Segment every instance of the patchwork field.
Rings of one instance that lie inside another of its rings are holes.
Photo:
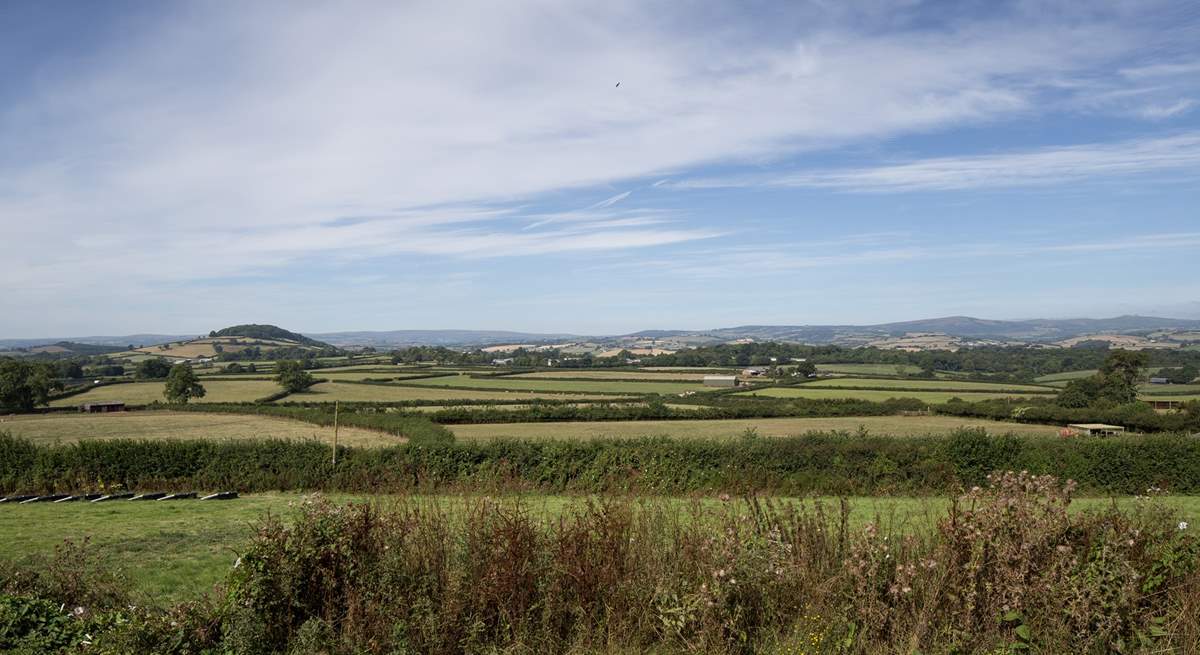
[[[122,402],[132,405],[148,404],[154,402],[165,402],[163,395],[165,383],[160,381],[101,386],[78,395],[51,401],[50,407],[75,406],[92,402]],[[279,385],[269,380],[200,380],[206,391],[205,397],[191,402],[249,402],[281,391]]]
[[[105,414],[68,414],[22,415],[0,419],[0,430],[39,443],[72,442],[89,440],[122,438],[159,440],[276,438],[283,439],[315,439],[332,442],[333,428],[277,417],[190,412],[136,411]],[[399,443],[400,439],[382,432],[342,426],[339,430],[339,444],[358,446],[375,446]]]
[[[213,502],[70,504],[0,505],[0,534],[5,535],[2,559],[19,564],[50,553],[67,538],[78,542],[87,536],[101,564],[116,567],[129,578],[132,588],[148,603],[164,603],[194,598],[224,578],[253,532],[256,523],[268,512],[289,521],[294,507],[307,497],[299,494],[252,494],[233,501]],[[946,498],[892,498],[849,498],[850,520],[855,527],[869,521],[902,529],[927,525],[944,515],[950,501]],[[503,499],[551,519],[582,499],[559,496],[538,495]],[[1193,524],[1200,522],[1200,497],[1167,497],[1160,501],[1179,512],[1181,519]],[[441,496],[411,499],[453,510],[476,500],[472,497]],[[386,507],[401,501],[400,497],[332,495],[329,499],[338,502],[364,500]],[[1079,498],[1073,501],[1071,511],[1102,510],[1115,501],[1107,498]],[[694,501],[663,499],[655,502],[680,505]],[[838,498],[821,498],[827,507],[837,507]],[[1134,500],[1125,497],[1114,499],[1119,506],[1128,506]],[[698,500],[705,505],[720,503],[713,497]],[[781,502],[801,502],[793,499],[777,499]]]
[[[733,395],[740,396],[756,396],[776,398],[850,398],[874,401],[882,401],[891,398],[915,398],[928,403],[944,403],[956,397],[968,402],[998,398],[1042,398],[1046,395],[1015,394],[988,392],[942,392],[899,390],[894,391],[876,390],[860,390],[829,388],[808,388],[808,384],[795,387],[770,388],[740,392]]]
[[[1042,383],[1050,383],[1059,382],[1064,383],[1071,380],[1089,377],[1096,374],[1098,371],[1094,369],[1089,370],[1071,371],[1045,375],[1035,378],[1034,381]]]
[[[675,394],[691,391],[704,391],[709,389],[698,383],[672,382],[575,381],[563,380],[519,379],[509,376],[494,378],[472,378],[466,375],[451,376],[413,380],[409,384],[432,387],[455,386],[476,389],[501,389],[518,391],[614,394],[637,394],[644,393]]]
[[[418,400],[519,400],[546,399],[599,400],[612,399],[612,396],[598,395],[563,394],[494,390],[476,390],[446,389],[434,387],[395,386],[328,382],[317,384],[307,392],[289,395],[284,401],[326,402],[340,401],[347,402],[394,402]]]
[[[574,370],[543,371],[503,376],[507,379],[546,379],[581,378],[601,380],[622,379],[631,380],[635,379],[665,382],[676,381],[686,381],[701,382],[706,374],[702,373],[672,372],[673,371],[655,372],[644,370],[610,370],[580,369]]]
[[[821,372],[834,374],[857,375],[900,375],[921,373],[922,368],[913,365],[878,364],[858,363],[843,363],[839,364],[817,364],[816,368]]]
[[[905,436],[949,433],[960,428],[982,428],[997,434],[1010,433],[1052,436],[1057,434],[1058,426],[1023,424],[945,416],[876,416],[870,417],[795,418],[733,419],[725,420],[605,421],[456,425],[447,426],[460,439],[473,440],[492,439],[504,437],[523,439],[570,439],[627,438],[664,436],[678,438],[736,438],[751,428],[766,438],[798,435],[813,431],[842,431],[853,432],[864,429],[873,434]]]
[[[807,388],[832,388],[865,387],[920,391],[925,390],[951,390],[973,392],[1015,392],[1054,393],[1053,389],[1041,386],[1003,383],[976,382],[953,380],[927,380],[860,378],[847,377],[839,378],[823,379],[805,383],[803,386]]]

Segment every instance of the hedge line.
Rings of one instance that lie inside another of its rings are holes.
[[[1177,434],[1114,438],[1057,439],[991,435],[966,429],[950,436],[898,438],[826,433],[786,438],[748,438],[734,441],[653,439],[578,441],[506,441],[404,445],[377,449],[340,448],[336,471],[331,465],[328,445],[309,441],[92,441],[44,447],[0,432],[0,492],[61,492],[120,487],[135,489],[235,489],[245,492],[300,489],[366,493],[447,490],[487,490],[502,488],[581,493],[625,491],[653,494],[760,491],[787,494],[903,495],[944,494],[981,483],[994,470],[1025,470],[1077,480],[1083,492],[1133,494],[1154,486],[1185,494],[1200,494],[1200,439]]]

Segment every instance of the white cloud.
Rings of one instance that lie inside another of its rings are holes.
[[[1194,177],[1200,170],[1200,133],[1186,133],[1165,138],[1133,140],[1114,144],[1096,144],[1051,148],[992,155],[929,158],[872,167],[792,172],[767,175],[720,178],[698,178],[674,183],[675,188],[714,188],[748,186],[819,188],[865,193],[886,192],[940,191],[1017,187],[1035,187],[1153,173],[1174,173]]]

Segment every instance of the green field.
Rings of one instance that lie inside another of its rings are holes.
[[[805,383],[803,387],[814,388],[833,388],[866,387],[917,391],[926,390],[950,390],[972,392],[1051,392],[1055,390],[1040,386],[1002,383],[975,382],[951,380],[879,379],[846,377],[842,378],[822,379]]]
[[[1096,374],[1098,371],[1094,369],[1087,370],[1071,371],[1045,375],[1034,378],[1035,382],[1043,383],[1058,382],[1066,382],[1071,380],[1089,377]]]
[[[315,385],[308,392],[293,394],[285,398],[282,402],[332,402],[336,400],[346,402],[392,402],[426,400],[521,400],[543,399],[598,400],[611,399],[613,396],[522,392],[514,391],[446,389],[430,387],[361,384],[328,382]]]
[[[614,394],[643,394],[648,393],[675,394],[691,391],[704,391],[708,389],[701,384],[682,382],[653,382],[587,381],[520,379],[509,376],[493,378],[472,378],[466,375],[451,376],[413,380],[409,384],[432,387],[454,386],[488,390],[499,389],[518,391],[529,391]]]
[[[1200,401],[1200,394],[1192,395],[1165,395],[1159,396],[1147,394],[1139,395],[1139,400],[1148,401],[1154,400],[1159,401],[1170,401],[1181,402]]]
[[[798,435],[814,431],[838,431],[855,432],[862,428],[873,434],[903,436],[945,434],[961,428],[982,428],[994,434],[1010,433],[1052,436],[1057,434],[1058,426],[1024,424],[945,416],[874,416],[869,417],[795,418],[778,418],[699,420],[600,421],[452,425],[447,427],[461,440],[479,440],[500,438],[581,440],[604,438],[668,437],[677,438],[737,438],[750,428],[765,438]]]
[[[165,382],[155,381],[102,386],[80,394],[52,401],[50,407],[74,406],[94,402],[122,402],[132,405],[139,405],[165,401],[163,394]],[[200,381],[207,392],[205,397],[191,400],[196,403],[229,402],[249,402],[281,391],[281,387],[272,380],[231,380]]]
[[[66,414],[22,415],[0,418],[0,430],[41,444],[117,438],[168,440],[203,439],[253,439],[257,438],[314,439],[332,442],[333,429],[290,419],[254,415],[159,411],[135,411],[103,414]],[[339,443],[354,446],[376,446],[400,443],[401,439],[382,432],[342,426],[339,432]]]
[[[102,564],[118,567],[129,579],[133,590],[144,598],[144,604],[173,602],[193,598],[223,579],[252,533],[256,523],[267,511],[286,520],[305,495],[280,493],[251,495],[232,501],[192,501],[139,503],[0,505],[0,534],[4,534],[4,547],[0,557],[17,564],[52,552],[64,539],[81,540],[87,536]],[[850,498],[850,522],[856,526],[870,520],[902,530],[931,524],[946,513],[948,498]],[[549,519],[583,499],[559,496],[534,495],[507,499]],[[1200,497],[1168,497],[1160,500],[1180,513],[1179,520],[1200,524]],[[445,496],[413,499],[418,502],[433,503],[452,511],[476,500],[472,497]],[[1075,499],[1072,510],[1102,509],[1112,504],[1109,498]],[[373,496],[370,501],[386,506],[399,502],[399,497]],[[682,508],[693,501],[662,499],[664,503]],[[335,494],[329,498],[338,502],[365,499]],[[703,498],[701,504],[714,505],[721,502],[714,498]],[[821,501],[834,508],[839,499],[825,498]],[[1117,504],[1129,505],[1133,499],[1117,498]]]
[[[941,392],[898,390],[894,391],[874,390],[857,390],[829,388],[809,388],[809,384],[793,387],[778,387],[739,392],[733,395],[740,396],[755,396],[775,398],[849,398],[876,401],[881,401],[893,398],[915,398],[928,403],[943,403],[957,397],[965,401],[972,401],[1011,397],[1022,398],[1046,397],[1044,395],[1034,396],[1027,394],[1012,394],[988,392]]]
[[[642,370],[577,369],[571,370],[542,371],[504,376],[505,379],[562,379],[567,378],[605,380],[619,379],[634,380],[644,380],[664,382],[679,381],[686,381],[701,382],[706,373],[668,372],[657,372]]]
[[[1193,395],[1200,394],[1200,384],[1143,384],[1138,387],[1139,393],[1146,396],[1165,395]]]
[[[922,369],[918,366],[912,365],[853,363],[837,363],[833,364],[816,364],[817,371],[825,373],[852,375],[880,375],[889,376],[920,373]]]

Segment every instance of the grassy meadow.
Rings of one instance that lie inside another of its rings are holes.
[[[95,402],[123,402],[130,405],[139,405],[165,401],[163,394],[165,381],[151,381],[101,386],[83,393],[51,401],[50,406],[55,407],[74,406]],[[206,391],[204,398],[195,399],[191,402],[250,402],[280,392],[280,387],[274,381],[259,379],[249,380],[200,380]]]
[[[613,394],[677,394],[690,391],[704,391],[709,389],[701,384],[676,381],[653,382],[600,380],[594,381],[581,381],[546,379],[520,379],[513,376],[505,376],[493,378],[473,378],[466,375],[458,375],[414,380],[407,383],[426,387],[460,387],[485,390],[501,389],[514,391]]]
[[[217,440],[274,438],[285,439],[313,439],[332,442],[333,428],[290,419],[255,415],[160,411],[139,411],[98,414],[53,414],[0,417],[0,431],[8,431],[14,436],[28,439],[39,444],[60,442],[66,443],[98,439],[114,439],[118,438],[164,440],[211,439]],[[400,442],[399,438],[379,431],[342,426],[337,434],[342,445],[364,446],[391,445]]]
[[[433,387],[358,384],[343,384],[328,382],[315,385],[308,391],[287,396],[286,401],[321,402],[395,402],[421,400],[522,400],[545,399],[611,399],[611,395],[587,395],[541,392],[448,389]]]
[[[816,388],[806,384],[793,387],[783,387],[769,388],[739,392],[733,395],[745,397],[759,396],[773,398],[850,398],[874,401],[881,401],[893,398],[915,398],[927,403],[944,403],[953,398],[960,398],[968,402],[999,398],[1033,398],[1045,396],[1019,393],[981,392],[947,392],[915,391],[907,389],[898,389],[894,391],[827,388]]]
[[[862,429],[872,434],[906,436],[950,433],[959,428],[982,428],[993,434],[1009,433],[1054,436],[1059,427],[944,416],[874,416],[870,417],[786,418],[707,420],[591,421],[565,422],[468,424],[447,426],[459,440],[482,440],[499,438],[580,440],[606,438],[666,437],[708,439],[738,438],[747,430],[753,430],[762,437],[778,437],[798,435],[814,431],[844,431],[853,433]]]
[[[903,364],[899,365],[891,364],[847,363],[838,363],[834,364],[816,364],[818,372],[843,375],[872,375],[893,376],[898,374],[907,375],[920,373],[922,369],[918,366]]]
[[[1055,391],[1046,387],[1034,385],[945,380],[888,379],[843,377],[837,378],[821,379],[805,383],[803,388],[845,388],[852,387],[897,389],[918,391],[925,390],[951,390],[969,392],[1021,392],[1044,393]]]

